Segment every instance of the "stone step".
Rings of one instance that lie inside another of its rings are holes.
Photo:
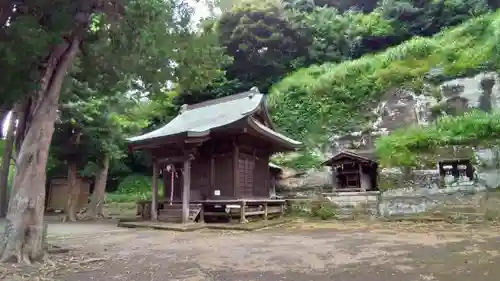
[[[482,209],[481,207],[477,206],[478,207],[472,206],[456,206],[458,207],[452,206],[449,206],[445,207],[440,207],[434,208],[430,210],[429,211],[433,213],[451,213],[449,212],[456,213],[476,213]]]
[[[172,223],[180,223],[182,220],[182,205],[175,204],[177,205],[166,205],[164,209],[161,209],[158,216],[159,220]],[[192,204],[189,209],[189,219],[190,221],[194,221],[200,212],[202,206],[198,205],[194,205]]]
[[[182,205],[180,204],[173,204],[171,205],[167,204],[163,204],[163,209],[181,209],[182,211]],[[197,204],[190,204],[189,207],[191,209],[199,208],[201,206]]]

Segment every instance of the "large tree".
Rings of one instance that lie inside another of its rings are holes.
[[[223,73],[220,69],[222,64],[227,60],[214,35],[192,29],[189,16],[191,12],[188,6],[179,6],[177,15],[181,15],[170,37],[155,37],[156,48],[150,50],[149,55],[157,59],[151,59],[153,68],[157,65],[159,71],[143,71],[144,67],[133,68],[134,64],[130,65],[125,72],[117,72],[109,68],[109,64],[99,65],[99,56],[116,59],[116,54],[99,52],[100,56],[83,54],[80,65],[82,69],[73,75],[69,85],[63,95],[63,105],[58,132],[51,151],[54,159],[58,159],[68,167],[69,196],[66,211],[67,218],[72,221],[78,219],[76,205],[79,192],[76,182],[78,171],[85,167],[83,172],[95,178],[95,188],[84,218],[101,218],[108,172],[110,165],[117,164],[126,154],[125,139],[147,125],[149,118],[170,116],[171,112],[158,112],[159,107],[168,110],[173,109],[169,95],[164,95],[167,80],[177,85],[177,89],[187,90],[200,88]],[[161,30],[164,24],[160,20],[157,24]],[[96,43],[93,47],[98,50],[102,47]],[[155,27],[150,27],[150,31],[154,31]],[[96,74],[96,66],[100,67]]]
[[[98,218],[102,216],[107,176],[111,161],[117,161],[126,155],[125,138],[130,135],[136,133],[148,124],[149,114],[142,110],[142,104],[148,102],[138,102],[129,95],[118,92],[112,94],[102,95],[80,84],[71,87],[73,93],[78,93],[71,96],[71,100],[66,101],[61,112],[61,117],[52,143],[51,154],[63,168],[53,167],[57,170],[67,170],[68,176],[69,195],[65,213],[67,219],[73,221],[78,219],[77,212],[77,202],[80,191],[76,181],[77,174],[82,172],[86,175],[94,177],[95,181],[94,190],[85,217],[90,218]]]
[[[68,73],[78,57],[78,64],[74,71],[78,72],[81,67],[93,67],[96,71],[107,70],[105,74],[111,77],[123,74],[135,78],[129,80],[141,81],[140,88],[149,90],[153,89],[154,81],[168,73],[172,73],[169,61],[174,49],[163,44],[175,41],[178,22],[186,20],[175,1],[104,1],[96,0],[64,1],[60,0],[50,1],[32,0],[3,6],[1,12],[1,41],[2,73],[9,74],[2,77],[1,95],[3,104],[10,102],[23,102],[21,122],[17,135],[21,139],[16,162],[16,168],[8,211],[5,232],[0,248],[0,260],[5,261],[13,259],[27,262],[41,258],[44,252],[43,238],[44,234],[43,214],[45,195],[46,166],[55,122],[58,114],[58,107],[61,89]],[[98,79],[86,75],[89,84],[98,83]]]
[[[218,23],[218,32],[221,44],[225,47],[227,54],[233,57],[235,61],[227,69],[227,76],[229,80],[237,79],[243,83],[248,83],[258,87],[262,91],[266,92],[269,86],[295,67],[298,59],[307,55],[307,49],[310,44],[307,37],[303,35],[302,31],[292,24],[289,19],[283,4],[278,1],[271,1],[255,0],[243,2],[228,12],[222,15]]]

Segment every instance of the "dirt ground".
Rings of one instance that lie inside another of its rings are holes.
[[[425,281],[438,280],[443,281],[498,280],[500,273],[500,242],[498,238],[500,227],[453,225],[441,223],[427,224],[403,223],[340,223],[297,223],[287,226],[252,232],[241,232],[208,230],[186,233],[146,230],[120,229],[111,224],[99,223],[87,223],[69,224],[54,223],[49,226],[49,242],[73,249],[68,253],[52,255],[43,265],[14,267],[10,265],[0,267],[0,280],[46,280],[85,281],[90,280],[157,281],[176,280],[195,281],[216,280],[255,281],[260,280],[327,281]]]

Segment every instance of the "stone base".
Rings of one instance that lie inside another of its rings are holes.
[[[137,228],[146,228],[160,230],[178,231],[183,232],[194,231],[207,228],[208,229],[235,230],[248,231],[252,231],[261,229],[280,225],[291,222],[291,219],[280,218],[280,219],[265,220],[241,224],[239,223],[190,223],[186,224],[174,223],[159,222],[147,221],[122,221],[118,222],[118,227]]]
[[[190,223],[186,224],[174,223],[159,222],[147,221],[120,221],[118,224],[119,227],[136,228],[146,228],[162,230],[179,231],[181,232],[194,231],[205,228],[205,224],[199,223]]]

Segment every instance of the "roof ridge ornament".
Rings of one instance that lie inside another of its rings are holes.
[[[180,108],[179,114],[181,114],[185,112],[186,111],[187,111],[188,106],[187,104],[183,104]]]
[[[249,99],[252,99],[255,95],[260,93],[258,88],[255,86],[254,86],[250,88],[248,96]]]

